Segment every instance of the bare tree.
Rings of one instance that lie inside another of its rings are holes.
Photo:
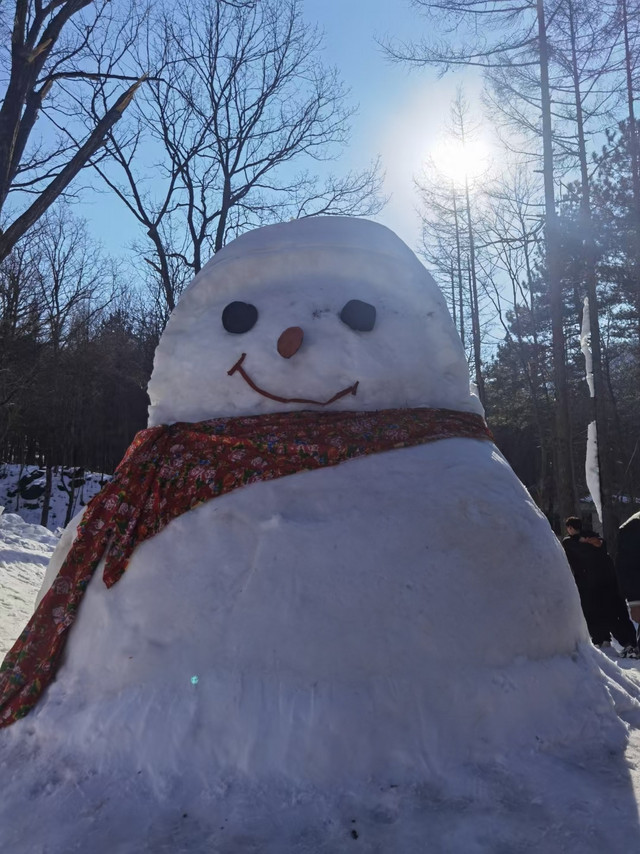
[[[0,110],[0,226],[0,261],[7,257],[15,245],[62,193],[99,149],[131,100],[138,84],[135,78],[117,71],[118,61],[137,33],[130,6],[120,5],[117,12],[108,0],[16,0],[0,4],[0,30],[8,45],[0,54],[3,89]],[[95,97],[96,89],[103,94],[104,108],[85,132],[74,118],[77,113],[72,104],[78,99],[88,101]]]
[[[559,109],[565,108],[569,125],[573,125],[573,131],[567,139],[577,158],[580,177],[579,225],[582,238],[581,256],[578,260],[588,300],[594,393],[590,398],[592,407],[591,420],[596,424],[599,481],[605,539],[613,542],[617,525],[613,517],[611,503],[612,470],[605,402],[605,386],[599,316],[599,304],[597,282],[598,250],[595,239],[591,199],[591,168],[587,148],[587,137],[593,118],[601,120],[594,130],[602,129],[602,118],[611,118],[611,106],[616,104],[617,86],[606,86],[605,80],[617,67],[612,58],[616,48],[616,39],[607,38],[610,28],[598,5],[588,0],[566,0],[559,8],[554,21],[556,33],[554,59],[566,81],[559,94],[565,89],[565,98],[559,103]]]
[[[20,398],[36,379],[39,356],[39,338],[41,330],[37,269],[26,238],[0,266],[0,444],[21,419]]]
[[[62,450],[64,460],[73,462],[74,449],[86,418],[86,397],[77,368],[77,360],[72,353],[86,351],[91,327],[115,298],[118,289],[116,268],[102,258],[100,248],[89,239],[86,223],[74,217],[64,203],[45,213],[41,219],[31,250],[36,270],[43,342],[41,358],[38,367],[39,391],[35,399],[36,404],[34,415],[43,428],[40,438],[40,454],[45,467],[46,483],[41,524],[47,526],[50,492],[52,485],[52,467],[64,461],[55,457]],[[80,374],[88,369],[85,363],[80,369]]]
[[[472,195],[477,197],[479,188],[478,176],[469,176],[466,147],[472,145],[477,132],[470,115],[470,107],[461,88],[457,94],[451,105],[449,124],[447,130],[447,144],[456,147],[456,154],[463,161],[455,166],[456,176],[445,175],[437,162],[431,162],[425,173],[417,182],[423,206],[422,225],[424,249],[423,253],[429,262],[439,268],[443,275],[451,278],[452,290],[451,304],[455,315],[459,316],[461,336],[465,344],[465,315],[469,316],[471,329],[471,359],[474,377],[480,399],[484,404],[484,380],[482,372],[482,349],[476,236],[477,228],[476,213],[473,209]],[[456,299],[456,284],[459,295]]]
[[[638,127],[635,113],[638,85],[637,76],[640,57],[640,6],[636,0],[614,0],[614,6],[610,24],[613,35],[621,41],[622,46],[624,77],[624,94],[626,98],[633,202],[634,239],[633,246],[633,277],[635,281],[635,304],[637,313],[639,338],[640,338],[640,145],[638,139]]]
[[[554,382],[556,399],[556,461],[557,515],[562,516],[572,513],[575,506],[575,490],[570,459],[570,427],[564,331],[562,317],[561,247],[555,199],[552,98],[550,79],[550,46],[547,30],[549,17],[553,15],[558,1],[549,3],[544,0],[415,0],[415,5],[438,17],[441,28],[456,32],[457,40],[445,43],[428,40],[406,45],[387,45],[388,53],[396,60],[420,66],[433,65],[443,73],[457,67],[478,67],[490,72],[501,69],[516,70],[529,69],[535,72],[539,94],[545,209],[545,247],[546,269],[552,312]]]
[[[161,285],[168,309],[172,310],[182,282],[199,271],[207,257],[220,249],[229,236],[262,223],[317,214],[373,214],[381,208],[380,179],[376,164],[360,173],[320,179],[317,168],[300,170],[299,164],[316,164],[337,154],[347,141],[351,111],[345,107],[345,94],[335,72],[322,67],[319,55],[321,35],[302,21],[300,0],[234,2],[199,0],[187,5],[159,7],[150,23],[138,69],[154,68],[159,79],[149,83],[136,101],[128,136],[119,141],[110,133],[107,146],[116,166],[96,165],[107,184],[116,192],[144,229],[153,249],[151,257],[145,256]]]
[[[451,180],[444,178],[433,162],[427,161],[423,173],[416,180],[420,201],[420,214],[422,222],[422,244],[420,252],[431,268],[437,271],[442,279],[450,281],[451,290],[448,302],[463,344],[466,350],[466,322],[469,312],[469,301],[466,285],[466,268],[465,257],[466,237],[464,224],[461,220],[461,205],[460,188]]]
[[[553,506],[553,492],[549,479],[552,450],[549,417],[551,410],[551,373],[548,369],[547,345],[540,337],[537,300],[533,285],[536,278],[535,266],[543,230],[543,206],[539,183],[523,163],[516,163],[490,187],[488,211],[485,216],[483,233],[488,243],[480,247],[486,254],[489,250],[494,263],[494,270],[483,270],[484,280],[492,287],[497,316],[504,330],[506,345],[512,347],[520,366],[520,371],[525,381],[532,409],[539,466],[536,494],[541,507],[550,512]],[[504,287],[505,278],[510,288]]]
[[[86,222],[73,216],[67,206],[62,204],[43,215],[38,232],[36,245],[32,250],[37,272],[38,302],[41,308],[41,324],[54,358],[65,344],[73,329],[73,323],[79,319],[84,327],[88,326],[102,313],[115,298],[117,291],[117,275],[115,265],[102,258],[100,247],[89,240]]]

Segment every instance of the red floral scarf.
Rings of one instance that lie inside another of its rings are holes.
[[[54,676],[80,601],[100,560],[106,556],[103,580],[109,588],[123,575],[135,546],[159,532],[174,518],[211,499],[248,484],[333,465],[361,456],[453,437],[492,439],[481,415],[443,409],[416,408],[365,412],[296,412],[163,425],[138,432],[112,479],[88,504],[71,549],[51,587],[0,667],[0,728],[26,715]]]

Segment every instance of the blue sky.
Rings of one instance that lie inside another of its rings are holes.
[[[353,120],[350,146],[332,166],[336,172],[363,168],[379,156],[386,176],[385,193],[392,198],[377,219],[391,228],[415,250],[418,246],[420,229],[416,195],[412,179],[420,173],[423,162],[442,135],[457,83],[463,81],[470,100],[478,90],[477,76],[459,74],[439,80],[432,69],[411,70],[388,61],[375,38],[395,37],[409,40],[426,31],[428,24],[410,4],[408,0],[303,0],[304,18],[310,23],[316,23],[325,34],[324,62],[336,66],[345,85],[350,91],[350,102],[358,106],[358,113]],[[109,193],[85,195],[83,203],[76,206],[76,213],[85,216],[92,224],[94,233],[110,252],[117,253],[137,238],[144,242],[144,237],[134,219],[121,202]]]
[[[352,144],[340,163],[355,169],[379,155],[386,175],[385,192],[391,196],[389,204],[377,218],[398,233],[413,249],[417,248],[420,228],[413,180],[420,172],[425,159],[442,136],[458,83],[463,83],[470,101],[478,95],[480,83],[476,72],[448,76],[439,81],[433,69],[409,69],[389,61],[375,40],[387,37],[412,40],[427,32],[429,24],[407,0],[304,0],[305,17],[310,22],[317,22],[325,34],[325,57],[328,63],[337,66],[354,102],[360,106],[352,125]]]

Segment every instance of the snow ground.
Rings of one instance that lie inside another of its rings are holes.
[[[58,537],[46,528],[25,521],[17,514],[4,512],[0,516],[0,658],[2,658],[11,646],[32,614],[36,597],[44,578],[45,570],[54,549],[58,542]]]

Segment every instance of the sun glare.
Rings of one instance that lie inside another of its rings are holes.
[[[488,146],[481,140],[473,140],[462,143],[461,141],[449,138],[438,143],[431,153],[431,159],[436,169],[445,177],[457,185],[464,185],[466,179],[471,183],[487,171],[489,164],[489,153]]]

